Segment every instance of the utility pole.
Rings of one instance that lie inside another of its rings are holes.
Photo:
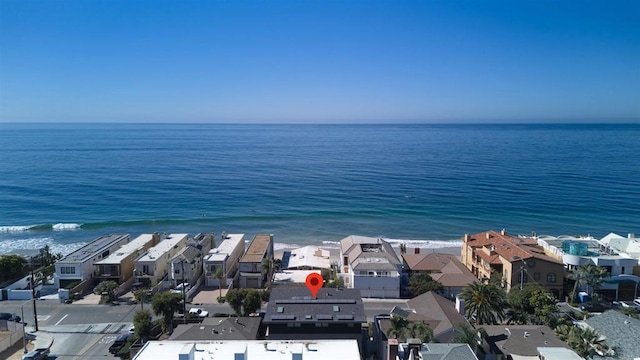
[[[520,268],[520,289],[521,291],[523,287],[523,283],[524,267],[524,259],[522,259],[522,262]]]
[[[34,277],[33,271],[31,271],[31,285],[32,295],[33,307],[34,317],[35,331],[39,331],[38,324],[37,316],[36,301],[36,295]]]
[[[186,324],[186,315],[187,317],[186,308],[186,301],[185,286],[184,281],[185,277],[184,268],[184,259],[185,261],[184,257],[181,261],[181,269],[182,271],[181,276],[182,280],[181,284],[182,288],[183,308],[183,324]]]

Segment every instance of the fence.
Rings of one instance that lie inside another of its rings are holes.
[[[21,341],[23,336],[23,325],[12,321],[0,320],[0,331],[6,331],[10,333],[9,337],[0,338],[0,353],[11,347],[19,341]]]

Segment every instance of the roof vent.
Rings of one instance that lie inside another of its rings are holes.
[[[530,334],[529,332],[525,331],[524,334],[524,338],[528,338]]]

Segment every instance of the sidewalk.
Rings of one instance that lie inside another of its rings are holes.
[[[27,333],[26,337],[28,341],[27,344],[27,351],[31,351],[37,348],[49,348],[53,345],[54,339],[48,334],[40,332],[34,333]],[[24,354],[24,349],[22,340],[20,341],[6,351],[0,354],[3,356],[7,356],[5,360],[20,360]]]

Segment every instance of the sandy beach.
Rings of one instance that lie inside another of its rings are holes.
[[[442,253],[451,254],[456,256],[460,258],[461,251],[461,247],[443,247],[441,248],[418,248],[421,253]],[[335,247],[326,247],[320,246],[320,248],[330,251],[330,256],[331,262],[339,262],[340,258],[340,249]],[[280,249],[274,251],[274,257],[277,259],[282,259],[284,251],[292,249]],[[407,248],[407,253],[414,253],[414,248]],[[394,247],[399,257],[400,257],[400,251],[398,247]]]

